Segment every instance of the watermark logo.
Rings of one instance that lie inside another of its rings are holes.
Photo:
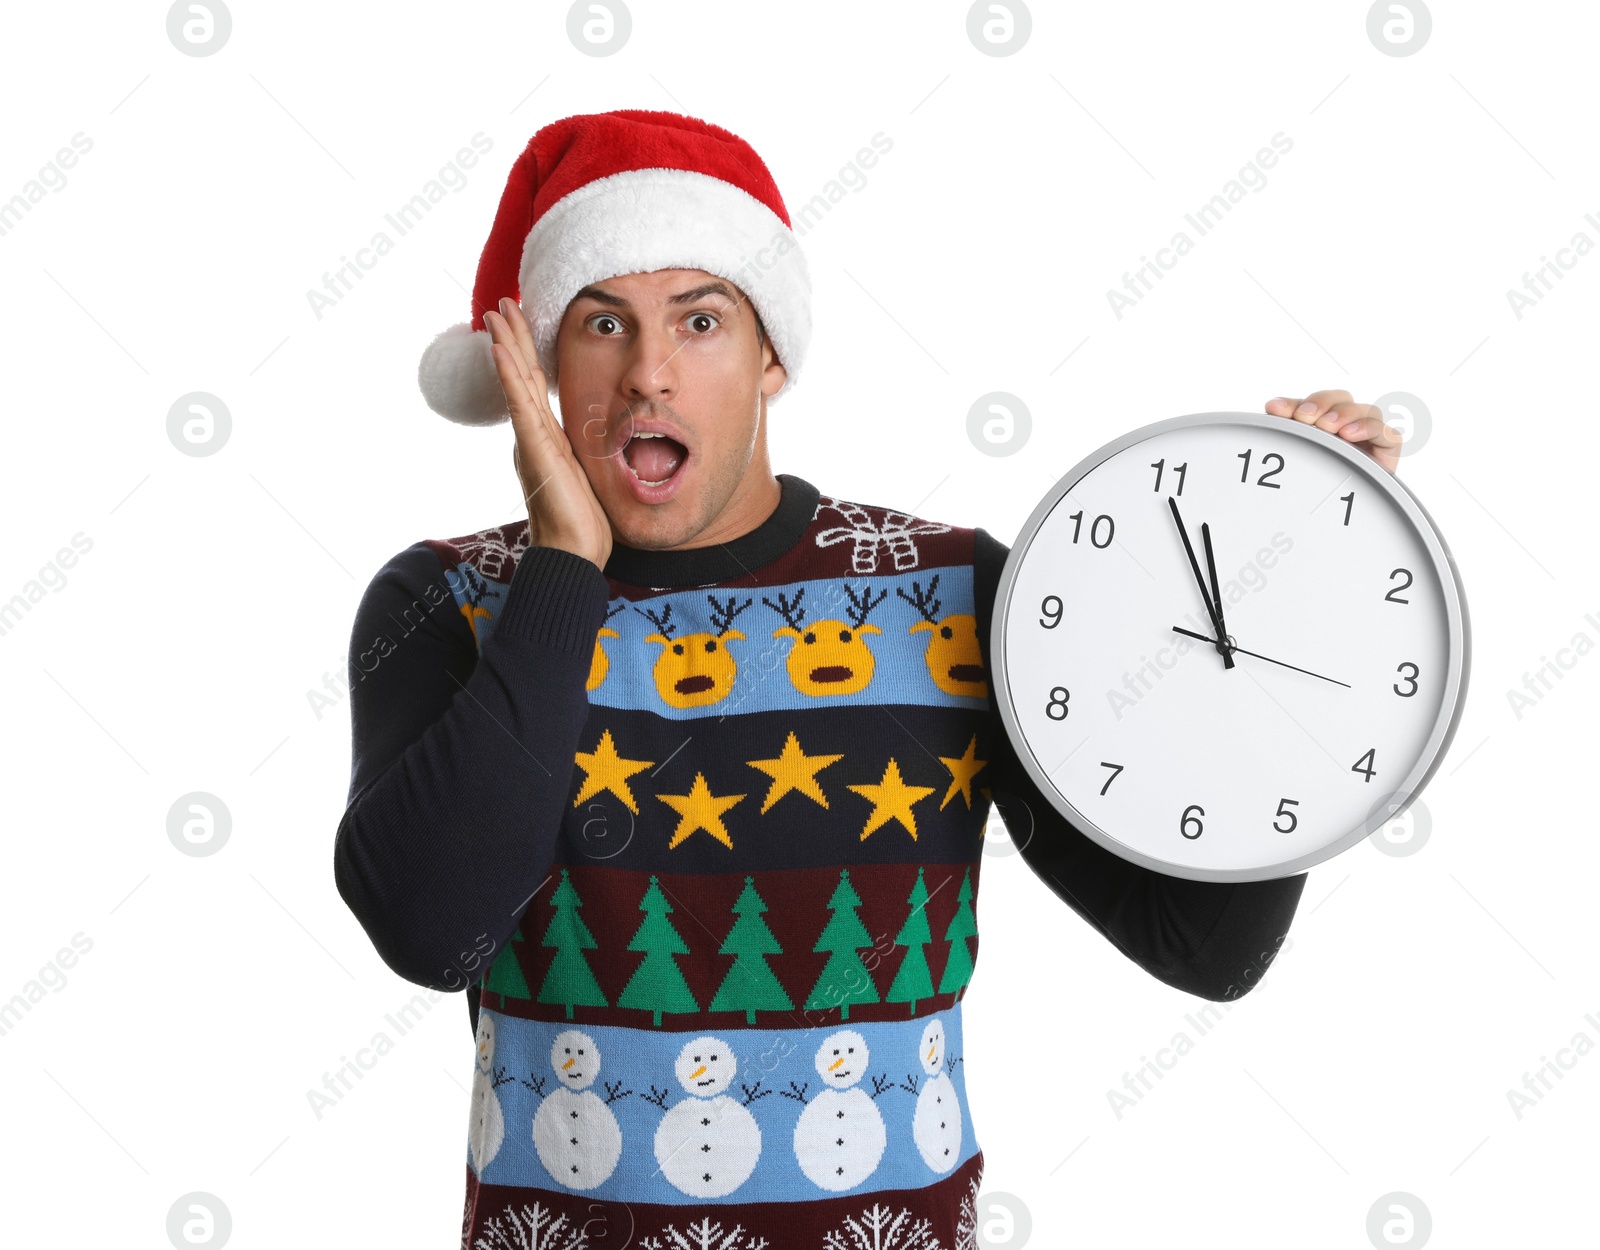
[[[1000,1191],[980,1193],[976,1205],[976,1244],[984,1250],[1020,1250],[1030,1238],[1032,1229],[1031,1213],[1023,1200],[1012,1194]]]
[[[974,47],[986,56],[1005,57],[1020,51],[1026,44],[1031,34],[1031,12],[1021,0],[1007,0],[1003,3],[992,0],[977,0],[968,11],[966,22],[967,35]]]
[[[1380,411],[1385,422],[1401,432],[1403,439],[1402,454],[1408,457],[1413,456],[1427,443],[1433,428],[1431,413],[1426,404],[1414,394],[1402,391],[1392,391],[1379,396],[1373,403]]]
[[[1369,1210],[1366,1221],[1367,1234],[1373,1246],[1383,1250],[1392,1247],[1404,1247],[1408,1250],[1421,1250],[1431,1236],[1432,1226],[1431,1214],[1425,1203],[1415,1195],[1402,1191],[1395,1191],[1378,1198]]]
[[[169,440],[177,450],[190,457],[207,457],[223,449],[231,435],[231,414],[225,403],[213,394],[197,391],[184,394],[173,402],[167,416],[166,427]]]
[[[183,1250],[188,1247],[205,1247],[209,1250],[219,1250],[230,1239],[232,1228],[231,1214],[225,1203],[215,1195],[202,1191],[195,1191],[183,1195],[174,1202],[166,1217],[166,1232],[173,1246]]]
[[[206,792],[190,792],[177,799],[169,810],[166,823],[169,838],[179,851],[191,857],[204,857],[214,854],[225,845],[231,832],[231,812],[220,798]]]
[[[231,35],[232,23],[230,11],[220,0],[210,0],[206,3],[194,3],[189,0],[177,0],[167,12],[166,29],[169,40],[178,51],[190,57],[207,57],[221,50]]]
[[[567,13],[566,27],[569,40],[578,51],[590,57],[605,57],[620,51],[626,44],[631,34],[632,23],[630,11],[622,0],[576,0]]]
[[[1026,404],[1018,397],[1008,392],[994,391],[980,396],[970,407],[967,417],[967,434],[974,447],[985,455],[996,457],[1007,457],[1021,450],[1029,440],[1032,428],[1031,414]]]
[[[1431,14],[1422,0],[1377,0],[1368,11],[1366,27],[1369,40],[1378,51],[1392,57],[1405,57],[1420,51],[1426,44],[1430,36],[1432,25]]]
[[[1379,852],[1392,857],[1406,857],[1416,853],[1428,842],[1432,826],[1431,815],[1425,804],[1419,799],[1410,805],[1403,813],[1372,831],[1367,839]],[[1392,810],[1398,807],[1398,801],[1392,801],[1386,805]]]

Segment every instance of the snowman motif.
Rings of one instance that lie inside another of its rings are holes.
[[[914,1141],[924,1161],[935,1173],[945,1173],[954,1168],[961,1157],[962,1117],[953,1083],[943,1070],[945,1059],[945,1038],[943,1021],[933,1018],[922,1033],[919,1055],[922,1067],[928,1078],[918,1093],[912,1128]]]
[[[493,1070],[495,1046],[495,1025],[491,1012],[480,1011],[477,1029],[475,1067],[471,1094],[469,1128],[469,1146],[474,1170],[481,1178],[484,1168],[496,1156],[504,1138],[504,1117],[496,1087],[509,1078],[497,1077]]]
[[[854,1030],[843,1030],[825,1038],[815,1057],[815,1067],[823,1083],[823,1090],[805,1106],[794,1131],[794,1149],[802,1172],[819,1187],[836,1192],[850,1189],[867,1179],[877,1167],[886,1146],[886,1125],[871,1096],[858,1087],[870,1058],[864,1037]]]
[[[684,1045],[674,1064],[674,1074],[689,1097],[667,1110],[654,1137],[654,1151],[663,1175],[674,1187],[693,1197],[710,1198],[726,1196],[745,1182],[755,1168],[761,1150],[761,1136],[757,1123],[747,1107],[725,1093],[737,1072],[737,1060],[726,1041],[705,1035]]]
[[[556,1181],[572,1190],[589,1190],[603,1183],[615,1169],[621,1154],[621,1130],[607,1103],[588,1088],[597,1078],[601,1060],[594,1039],[579,1030],[565,1030],[555,1036],[551,1050],[551,1063],[558,1084],[543,1101],[533,1120],[532,1139],[541,1162]],[[542,1079],[535,1088],[542,1092]]]

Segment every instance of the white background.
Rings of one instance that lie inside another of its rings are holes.
[[[631,40],[611,57],[583,56],[567,38],[564,4],[358,5],[235,3],[231,38],[211,57],[175,51],[159,4],[10,8],[0,71],[0,199],[18,193],[79,131],[93,149],[0,240],[6,412],[0,601],[20,592],[77,532],[94,546],[0,641],[7,791],[0,1000],[22,991],[78,932],[94,945],[0,1040],[5,1242],[20,1245],[163,1247],[173,1201],[204,1190],[232,1211],[232,1245],[452,1246],[458,1237],[471,1043],[464,1001],[445,996],[339,1104],[316,1119],[305,1096],[414,992],[381,964],[335,890],[330,859],[350,767],[346,704],[314,714],[306,694],[343,666],[352,615],[369,576],[397,549],[517,516],[508,427],[466,431],[427,410],[414,383],[421,347],[468,312],[467,291],[508,167],[536,128],[566,114],[629,107],[676,109],[719,122],[752,142],[797,210],[881,131],[894,147],[802,241],[814,273],[816,331],[804,379],[772,412],[775,464],[836,494],[988,529],[1007,542],[1059,473],[1123,430],[1178,413],[1243,408],[1321,387],[1417,394],[1433,414],[1427,443],[1400,465],[1459,559],[1474,626],[1471,692],[1454,747],[1425,796],[1433,835],[1415,855],[1388,857],[1365,843],[1311,872],[1286,954],[1203,1038],[1184,1018],[1204,1004],[1148,977],[1065,907],[1013,855],[984,863],[981,959],[967,999],[967,1079],[990,1189],[1027,1205],[1036,1246],[1365,1247],[1372,1203],[1398,1189],[1427,1205],[1437,1246],[1562,1245],[1590,1225],[1600,1055],[1585,1055],[1519,1120],[1506,1094],[1600,1015],[1594,944],[1593,690],[1600,659],[1585,656],[1520,717],[1506,695],[1579,632],[1600,640],[1594,554],[1596,254],[1518,319],[1505,294],[1600,214],[1592,95],[1593,5],[1436,4],[1427,46],[1402,58],[1375,49],[1362,3],[1043,5],[1015,55],[980,55],[960,4],[634,5]],[[305,297],[480,130],[494,146],[466,180],[320,320]],[[1294,142],[1266,180],[1120,320],[1105,296],[1280,131]],[[232,438],[213,457],[182,456],[166,436],[167,409],[188,391],[213,392],[232,411]],[[1024,398],[1035,424],[1021,455],[981,455],[965,434],[968,407],[995,389]],[[168,808],[196,789],[225,801],[234,830],[216,855],[186,857],[167,838]],[[1106,1094],[1181,1029],[1196,1045],[1120,1120]],[[1371,643],[1333,619],[1306,621],[1306,646],[1340,652]]]

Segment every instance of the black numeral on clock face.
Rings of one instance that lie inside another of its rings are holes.
[[[1409,689],[1402,690],[1398,682],[1394,684],[1392,688],[1396,694],[1402,697],[1410,697],[1416,694],[1418,687],[1417,679],[1420,671],[1417,665],[1411,662],[1402,662],[1396,670],[1409,685]],[[1410,669],[1409,674],[1404,670]]]
[[[1391,588],[1385,596],[1386,601],[1404,604],[1410,603],[1408,599],[1399,597],[1399,592],[1410,588],[1413,583],[1413,577],[1409,570],[1402,568],[1397,568],[1390,573],[1390,580],[1400,577],[1404,578],[1403,582]]]
[[[1063,603],[1059,596],[1053,594],[1045,597],[1041,604],[1041,614],[1040,625],[1047,629],[1053,629],[1059,625],[1063,615]]]
[[[1114,537],[1114,521],[1109,515],[1101,514],[1094,518],[1091,524],[1090,540],[1092,545],[1098,549],[1103,549],[1109,546]],[[1072,542],[1075,544],[1079,542],[1085,512],[1081,511],[1069,515],[1068,519],[1075,522]],[[1102,530],[1102,523],[1104,523],[1104,541],[1101,540]]]
[[[1287,826],[1280,824],[1275,819],[1273,826],[1277,831],[1288,834],[1294,831],[1297,826],[1297,816],[1294,812],[1286,810],[1286,807],[1297,806],[1300,801],[1286,798],[1282,798],[1275,815],[1280,819],[1287,818]]]
[[[1181,497],[1186,476],[1187,463],[1173,466],[1171,471],[1178,476],[1178,485],[1175,494]],[[1160,492],[1165,463],[1164,458],[1152,463],[1149,467],[1156,469],[1154,488],[1156,492]]]
[[[1369,784],[1375,773],[1375,748],[1371,748],[1352,766],[1351,771],[1363,774]]]
[[[1120,774],[1125,766],[1101,760],[1101,766],[1109,768],[1113,770],[1102,787],[1099,795],[1104,796],[1113,780]]]
[[[1284,457],[1277,453],[1267,453],[1261,459],[1261,465],[1266,466],[1269,462],[1276,461],[1276,467],[1261,474],[1256,481],[1257,485],[1276,489],[1280,488],[1281,484],[1268,480],[1281,473],[1285,465]],[[1244,463],[1241,475],[1241,483],[1247,482],[1251,456],[1254,449],[1249,449],[1235,457],[1242,459]]]
[[[1060,721],[1067,718],[1069,712],[1068,703],[1071,694],[1066,688],[1058,686],[1051,689],[1049,701],[1046,706],[1046,714],[1050,719]]]
[[[1341,501],[1346,503],[1346,507],[1343,522],[1343,526],[1348,526],[1350,522],[1351,511],[1352,511],[1355,492],[1353,491],[1346,495],[1339,497]]]
[[[1202,806],[1195,804],[1185,808],[1180,821],[1180,832],[1182,836],[1190,840],[1197,839],[1203,833],[1203,824],[1199,818],[1205,814]]]

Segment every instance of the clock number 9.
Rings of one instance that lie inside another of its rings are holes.
[[[1198,838],[1203,833],[1203,824],[1198,817],[1204,815],[1204,809],[1198,805],[1191,805],[1184,810],[1180,823],[1180,832],[1182,836],[1191,840]],[[1193,832],[1188,832],[1191,821],[1193,826]]]
[[[1053,720],[1061,721],[1066,719],[1069,713],[1068,702],[1071,693],[1065,688],[1059,686],[1051,688],[1050,698],[1046,706],[1046,715]]]
[[[1419,667],[1413,662],[1402,662],[1397,668],[1397,672],[1402,674],[1402,679],[1409,683],[1410,689],[1401,690],[1399,683],[1395,683],[1392,688],[1396,694],[1402,697],[1410,697],[1416,694],[1418,686]],[[1406,669],[1411,671],[1405,674]]]
[[[1054,629],[1059,625],[1063,614],[1063,603],[1059,596],[1051,594],[1045,597],[1041,604],[1041,611],[1042,615],[1039,622],[1045,629]],[[1047,621],[1047,617],[1052,618]]]

